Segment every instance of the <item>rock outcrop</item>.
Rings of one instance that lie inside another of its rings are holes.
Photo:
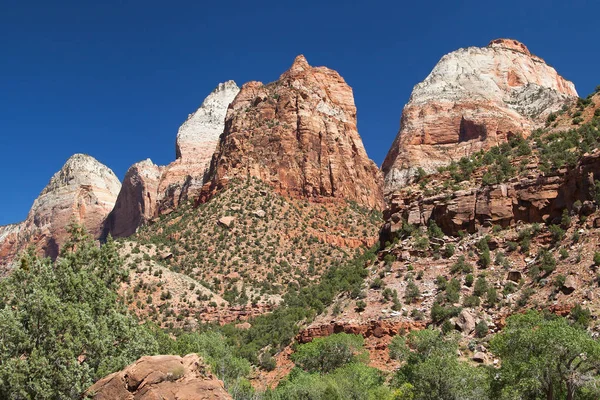
[[[111,213],[104,230],[105,235],[109,233],[115,237],[125,237],[135,233],[138,227],[157,216],[171,211],[179,206],[179,204],[198,195],[204,183],[205,176],[220,135],[223,131],[226,112],[230,103],[238,93],[239,89],[233,80],[218,85],[197,110],[189,116],[179,129],[176,142],[176,160],[165,167],[154,165],[150,159],[135,164],[128,170],[115,208]]]
[[[377,168],[367,155],[356,127],[356,111],[352,90],[338,73],[325,67],[311,67],[303,56],[298,56],[289,70],[282,75],[278,81],[265,85],[259,82],[250,82],[244,85],[228,110],[224,131],[212,161],[209,177],[210,181],[205,188],[208,196],[234,178],[245,179],[249,176],[258,178],[272,185],[286,195],[313,199],[336,198],[354,201],[364,206],[382,208],[381,176]]]
[[[382,242],[389,241],[402,227],[403,219],[411,224],[427,226],[431,219],[447,234],[456,235],[461,230],[472,233],[483,227],[495,225],[506,227],[518,221],[529,223],[548,221],[559,223],[564,208],[576,214],[588,215],[594,211],[595,181],[600,179],[600,152],[583,157],[575,168],[559,170],[552,174],[543,174],[535,169],[530,170],[525,176],[514,178],[505,183],[491,186],[482,185],[463,190],[426,197],[417,192],[410,194],[399,192],[392,194],[389,207],[384,213],[385,224],[382,231]]]
[[[123,370],[112,374],[100,380],[90,387],[86,393],[87,398],[98,400],[125,400],[148,399],[181,400],[224,400],[232,398],[224,388],[223,383],[208,372],[207,368],[196,354],[191,354],[184,357],[165,355],[143,357]]]
[[[574,100],[578,96],[573,83],[566,80],[540,58],[531,54],[524,44],[508,39],[497,39],[484,48],[472,47],[460,49],[444,56],[425,80],[415,86],[408,103],[403,110],[400,130],[382,166],[385,176],[385,190],[392,191],[409,183],[419,167],[428,173],[434,172],[438,167],[480,150],[505,142],[513,135],[527,136],[533,129],[543,126],[548,115]]]
[[[126,237],[132,235],[138,227],[155,216],[157,209],[158,188],[163,170],[148,159],[137,163],[130,167],[125,176],[121,190],[118,195],[115,206],[106,219],[105,230],[105,234],[110,233],[115,237]]]
[[[67,238],[67,227],[72,221],[84,225],[93,237],[100,237],[106,217],[114,207],[121,185],[118,179],[111,170],[90,156],[82,154],[74,154],[53,177],[34,202],[26,220],[22,224],[0,228],[0,264],[7,265],[17,253],[28,245],[33,244],[43,255],[55,258],[58,254],[60,247]]]

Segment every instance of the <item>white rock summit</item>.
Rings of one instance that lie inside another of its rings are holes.
[[[176,143],[176,157],[191,160],[207,159],[209,163],[220,136],[224,128],[224,122],[228,107],[240,90],[234,81],[230,80],[224,83],[220,83],[213,91],[203,102],[201,106],[193,113],[189,115],[187,120],[182,124],[178,131]]]
[[[513,39],[496,39],[486,47],[472,47],[460,49],[444,56],[424,81],[415,86],[408,103],[403,110],[400,130],[382,166],[385,176],[386,191],[405,185],[414,175],[417,168],[421,167],[427,172],[434,172],[438,167],[477,151],[507,141],[511,135],[527,135],[534,129],[543,125],[548,115],[578,97],[573,83],[566,80],[540,58],[531,54],[525,45]]]
[[[69,158],[60,170],[54,174],[49,183],[35,200],[25,221],[19,224],[8,226],[0,229],[0,265],[6,265],[20,251],[30,244],[34,245],[44,256],[57,257],[60,248],[67,238],[67,227],[72,221],[85,226],[94,237],[100,237],[106,217],[114,207],[121,185],[113,171],[89,155],[76,154]]]

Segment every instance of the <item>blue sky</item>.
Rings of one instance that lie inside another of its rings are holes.
[[[297,54],[304,54],[312,65],[325,65],[340,72],[354,90],[360,132],[370,157],[380,165],[398,130],[402,107],[407,101],[413,86],[424,79],[442,55],[461,47],[486,45],[490,40],[503,36],[518,39],[575,83],[580,95],[586,95],[600,84],[597,28],[600,3],[593,1],[443,1],[414,2],[392,1],[237,1],[75,1],[3,0],[0,10],[0,148],[0,225],[24,219],[34,199],[70,155],[77,152],[89,153],[114,170],[121,179],[130,165],[146,157],[161,165],[174,160],[176,129],[218,83],[232,78],[240,85],[248,80],[273,81],[288,68]]]

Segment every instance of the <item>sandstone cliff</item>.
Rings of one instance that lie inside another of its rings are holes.
[[[218,85],[197,110],[189,116],[179,129],[176,142],[176,160],[167,166],[161,167],[154,164],[150,159],[134,164],[127,172],[115,207],[107,220],[104,230],[105,235],[109,233],[116,237],[126,237],[134,233],[139,226],[159,215],[170,212],[182,202],[195,197],[203,186],[205,176],[220,135],[223,131],[225,117],[228,106],[240,90],[233,80]]]
[[[118,179],[110,169],[88,155],[80,154],[74,154],[53,177],[34,202],[26,220],[20,224],[0,228],[0,264],[7,265],[20,250],[31,244],[35,245],[42,254],[53,258],[57,256],[60,247],[65,241],[67,234],[66,229],[70,222],[76,222],[86,227],[89,232],[95,237],[99,237],[102,231],[104,220],[114,206],[121,185]]]
[[[303,56],[298,56],[289,70],[282,75],[278,81],[265,85],[259,82],[250,82],[244,85],[228,111],[225,123],[225,129],[211,163],[209,191],[217,189],[233,178],[256,177],[272,185],[284,194],[315,199],[336,198],[350,200],[369,207],[382,208],[381,174],[367,155],[356,127],[356,111],[352,90],[338,73],[325,67],[311,67]]]
[[[121,190],[118,195],[114,208],[110,213],[106,220],[105,229],[105,234],[110,233],[115,237],[125,237],[133,234],[140,225],[149,220],[155,215],[157,206],[158,188],[162,172],[161,168],[154,164],[148,159],[137,163],[130,167],[125,176]]]
[[[386,191],[406,185],[420,167],[430,174],[438,167],[482,149],[504,142],[512,135],[520,134],[527,136],[533,129],[543,126],[549,113],[556,111],[577,97],[577,93],[572,83],[566,80],[540,58],[531,54],[525,45],[514,40],[499,39],[482,48],[472,47],[457,50],[444,56],[425,80],[415,86],[408,103],[403,110],[400,130],[382,166],[385,176]]]
[[[226,391],[222,382],[209,373],[206,366],[196,354],[191,354],[184,357],[165,355],[143,357],[123,370],[109,375],[95,383],[86,393],[87,397],[98,400],[164,399],[169,400],[221,400],[232,399]]]
[[[382,233],[383,242],[390,239],[402,228],[403,219],[410,224],[425,226],[432,220],[447,234],[457,235],[460,230],[473,233],[483,227],[499,226],[507,227],[517,222],[531,223],[547,221],[560,224],[561,215],[564,209],[574,213],[592,214],[596,207],[593,203],[596,189],[595,181],[600,180],[600,151],[584,156],[574,168],[560,170],[544,174],[537,169],[535,164],[528,165],[529,170],[505,183],[494,185],[474,185],[467,189],[427,196],[419,191],[413,191],[409,194],[403,190],[392,194],[388,208],[383,215],[386,221]]]

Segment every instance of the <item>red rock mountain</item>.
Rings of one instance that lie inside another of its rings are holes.
[[[532,55],[524,44],[511,39],[496,39],[484,48],[472,47],[460,49],[444,56],[425,80],[415,86],[409,101],[403,110],[400,130],[382,166],[385,176],[385,190],[389,191],[407,184],[415,174],[417,168],[421,167],[427,172],[434,172],[438,167],[477,151],[506,141],[511,135],[522,134],[526,136],[534,129],[542,126],[550,113],[558,110],[578,97],[574,85],[562,77],[539,57]]]
[[[53,258],[57,256],[60,248],[67,236],[67,227],[71,221],[84,225],[94,237],[100,237],[105,219],[113,208],[121,185],[112,170],[100,163],[92,157],[82,154],[74,154],[51,179],[48,184],[34,202],[26,220],[19,224],[0,227],[0,265],[9,265],[18,252],[31,244],[35,245],[42,254]]]
[[[325,67],[311,67],[304,56],[300,55],[278,81],[265,85],[259,82],[246,83],[229,108],[225,123],[225,129],[212,161],[210,173],[210,189],[214,190],[233,178],[256,177],[272,185],[284,194],[315,199],[336,198],[354,201],[364,206],[382,208],[381,177],[376,165],[368,158],[356,126],[356,109],[351,88],[337,72]]]

